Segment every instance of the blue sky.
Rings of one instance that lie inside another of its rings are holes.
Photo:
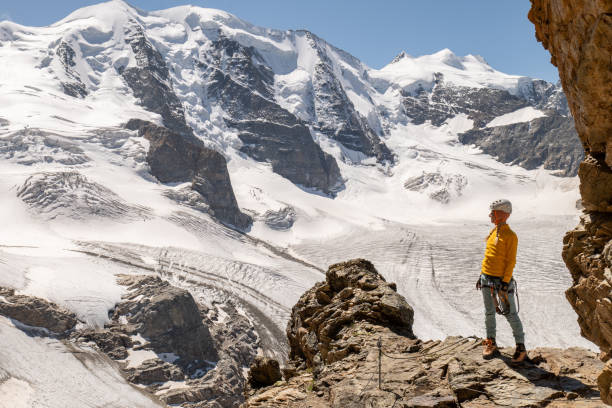
[[[127,0],[130,4],[144,10],[156,10],[185,4],[222,9],[254,24],[277,29],[308,29],[334,45],[347,51],[372,67],[379,68],[387,64],[402,50],[414,56],[432,53],[448,47],[457,55],[476,54],[483,56],[492,67],[506,73],[529,76],[555,82],[559,79],[557,69],[550,64],[550,56],[535,39],[534,28],[527,18],[530,5],[529,0],[381,0],[375,1],[355,0]],[[17,1],[1,0],[0,5],[0,19],[9,19],[21,24],[40,26],[51,24],[78,8],[101,2],[92,0],[25,0]]]

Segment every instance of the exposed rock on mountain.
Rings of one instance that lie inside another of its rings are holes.
[[[420,124],[428,120],[435,126],[439,126],[447,120],[460,113],[467,114],[474,122],[475,127],[481,127],[497,116],[509,113],[529,105],[527,101],[504,90],[484,88],[472,88],[450,84],[445,84],[443,73],[435,73],[433,87],[429,91],[420,86],[413,92],[403,94],[402,104],[408,117],[416,124]]]
[[[273,229],[278,230],[285,230],[290,229],[293,225],[296,219],[296,215],[295,210],[291,207],[284,207],[277,211],[273,211],[269,210],[263,214],[263,218],[267,226]]]
[[[534,169],[542,166],[550,170],[559,170],[557,174],[565,176],[573,176],[577,174],[578,164],[583,157],[583,152],[575,130],[572,118],[568,116],[567,102],[559,87],[541,80],[522,81],[516,96],[505,90],[486,88],[473,88],[445,83],[443,73],[435,73],[432,89],[428,90],[421,85],[412,91],[402,91],[402,105],[407,116],[417,125],[429,121],[435,126],[440,126],[446,121],[459,114],[464,114],[474,121],[473,129],[459,135],[459,142],[466,144],[475,144],[486,153],[497,157],[501,162],[519,165],[528,169]],[[506,125],[486,127],[494,118],[514,112],[530,106],[545,110],[548,116]]]
[[[191,189],[200,194],[211,215],[222,221],[242,229],[247,228],[251,222],[251,218],[241,212],[236,201],[227,169],[225,158],[219,153],[211,149],[206,148],[202,142],[190,133],[180,134],[164,127],[158,126],[149,122],[133,119],[126,124],[127,129],[138,130],[140,135],[146,138],[150,143],[147,159],[152,174],[163,183],[192,181]]]
[[[218,101],[229,116],[225,120],[228,125],[238,130],[238,136],[244,145],[239,149],[256,160],[271,163],[273,171],[295,183],[311,188],[316,188],[326,193],[330,194],[343,186],[339,169],[334,158],[324,152],[314,141],[306,124],[276,103],[273,96],[274,75],[271,69],[266,66],[263,57],[252,47],[244,47],[237,42],[222,36],[212,43],[212,51],[207,57],[209,61],[198,63],[208,76],[207,98]]]
[[[55,304],[40,298],[15,294],[14,290],[8,288],[0,287],[0,314],[20,322],[26,325],[36,327],[41,327],[58,334],[62,334],[75,326],[77,322],[76,316],[72,313],[59,307]]]
[[[61,83],[64,93],[70,96],[83,98],[89,94],[79,75],[74,69],[76,65],[75,58],[75,52],[73,48],[64,41],[61,41],[56,50],[56,54],[64,68],[66,74],[70,81],[63,82]]]
[[[291,349],[289,366],[284,370],[285,380],[263,388],[261,383],[246,389],[247,399],[243,407],[337,407],[347,408],[369,406],[384,408],[394,406],[419,407],[486,407],[495,405],[512,406],[595,407],[601,405],[595,386],[597,373],[603,365],[592,352],[577,348],[565,350],[542,348],[529,351],[531,361],[520,366],[510,366],[509,349],[504,349],[501,358],[486,361],[482,359],[480,342],[474,338],[450,337],[443,341],[420,341],[412,335],[412,310],[403,297],[395,293],[395,284],[385,282],[369,261],[360,259],[330,266],[325,282],[317,284],[303,295],[293,309],[287,332]],[[252,378],[262,371],[261,364],[254,364],[249,374]]]
[[[240,212],[231,186],[225,158],[219,152],[206,148],[202,142],[194,136],[192,129],[187,125],[183,106],[173,90],[168,68],[163,57],[147,38],[141,26],[132,20],[125,30],[125,40],[130,46],[135,56],[137,66],[126,68],[122,66],[115,67],[125,80],[145,108],[162,116],[165,128],[138,120],[130,120],[126,127],[132,130],[138,129],[140,134],[152,142],[147,158],[152,174],[162,182],[192,181],[192,188],[200,194],[209,206],[209,212],[218,219],[241,229],[247,228],[252,223],[250,217]]]
[[[117,317],[124,316],[133,333],[139,333],[149,340],[152,349],[158,353],[173,353],[185,360],[216,361],[218,357],[208,328],[203,325],[198,308],[192,296],[186,291],[172,286],[158,278],[150,277],[125,277],[120,283],[128,287],[129,294],[124,301],[116,307],[114,313]]]
[[[323,41],[313,34],[307,31],[302,31],[311,46],[317,54],[319,61],[315,66],[312,79],[314,114],[313,121],[317,130],[340,142],[349,149],[361,152],[368,156],[375,156],[379,162],[393,162],[394,158],[392,153],[366,121],[356,110],[346,93],[344,88],[333,71],[333,64],[322,45]]]
[[[535,25],[536,37],[551,54],[551,62],[558,67],[560,76],[578,132],[587,156],[580,165],[579,174],[581,184],[580,189],[586,213],[578,227],[568,233],[564,239],[563,257],[572,275],[574,285],[565,293],[577,314],[583,335],[601,348],[604,360],[609,360],[598,382],[603,402],[612,404],[612,335],[612,274],[612,260],[609,256],[609,250],[612,240],[612,202],[611,198],[612,162],[612,93],[610,87],[612,76],[610,65],[612,57],[612,4],[606,1],[533,0],[529,18]]]
[[[558,174],[565,176],[573,176],[577,174],[579,165],[585,155],[577,137],[573,119],[558,115],[552,115],[534,119],[530,121],[503,126],[475,128],[459,135],[459,141],[465,144],[475,144],[481,148],[483,152],[497,157],[500,162],[518,165],[528,169],[535,169],[541,166],[549,170],[558,170]]]
[[[244,400],[242,392],[246,380],[241,367],[249,365],[257,353],[258,341],[250,322],[229,304],[222,305],[229,318],[225,320],[220,319],[216,310],[209,310],[198,304],[188,292],[171,285],[155,276],[121,276],[120,283],[128,286],[128,293],[114,310],[109,323],[102,330],[83,329],[73,332],[71,339],[78,342],[94,342],[100,350],[119,363],[128,381],[139,385],[168,404],[188,407],[236,407]]]
[[[186,124],[183,106],[174,92],[165,60],[157,50],[146,37],[142,27],[136,22],[132,20],[125,30],[125,41],[130,45],[136,60],[136,67],[126,67],[120,64],[115,66],[116,71],[123,77],[135,96],[146,109],[161,115],[165,126],[170,129],[181,134],[192,135],[192,130]]]
[[[553,111],[563,116],[567,116],[570,115],[567,99],[560,84],[553,84],[542,80],[534,79],[529,80],[525,79],[519,86],[519,95],[528,101],[532,106],[545,111]]]

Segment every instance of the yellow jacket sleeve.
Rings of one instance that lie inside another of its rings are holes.
[[[516,235],[512,233],[507,242],[506,252],[506,256],[504,270],[503,279],[502,277],[503,282],[509,283],[511,279],[513,274],[513,270],[516,263],[516,256],[518,243],[518,239]]]

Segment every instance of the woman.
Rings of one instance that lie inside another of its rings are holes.
[[[483,358],[489,359],[498,354],[495,338],[496,334],[496,301],[495,297],[498,293],[503,302],[507,302],[510,310],[504,314],[512,329],[516,344],[516,350],[512,359],[512,363],[520,363],[526,359],[526,353],[523,327],[517,312],[514,296],[507,294],[515,291],[515,283],[512,278],[513,270],[515,265],[518,240],[516,235],[510,228],[506,222],[512,211],[512,206],[509,200],[501,199],[491,203],[489,217],[495,227],[489,234],[486,241],[486,248],[480,275],[476,285],[476,289],[482,289],[485,312],[486,339],[483,343]]]

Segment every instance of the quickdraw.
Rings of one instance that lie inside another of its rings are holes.
[[[494,287],[490,287],[491,292],[491,296],[493,299],[495,306],[496,313],[502,315],[506,315],[510,313],[510,304],[508,296],[508,292],[499,290],[495,290]]]

